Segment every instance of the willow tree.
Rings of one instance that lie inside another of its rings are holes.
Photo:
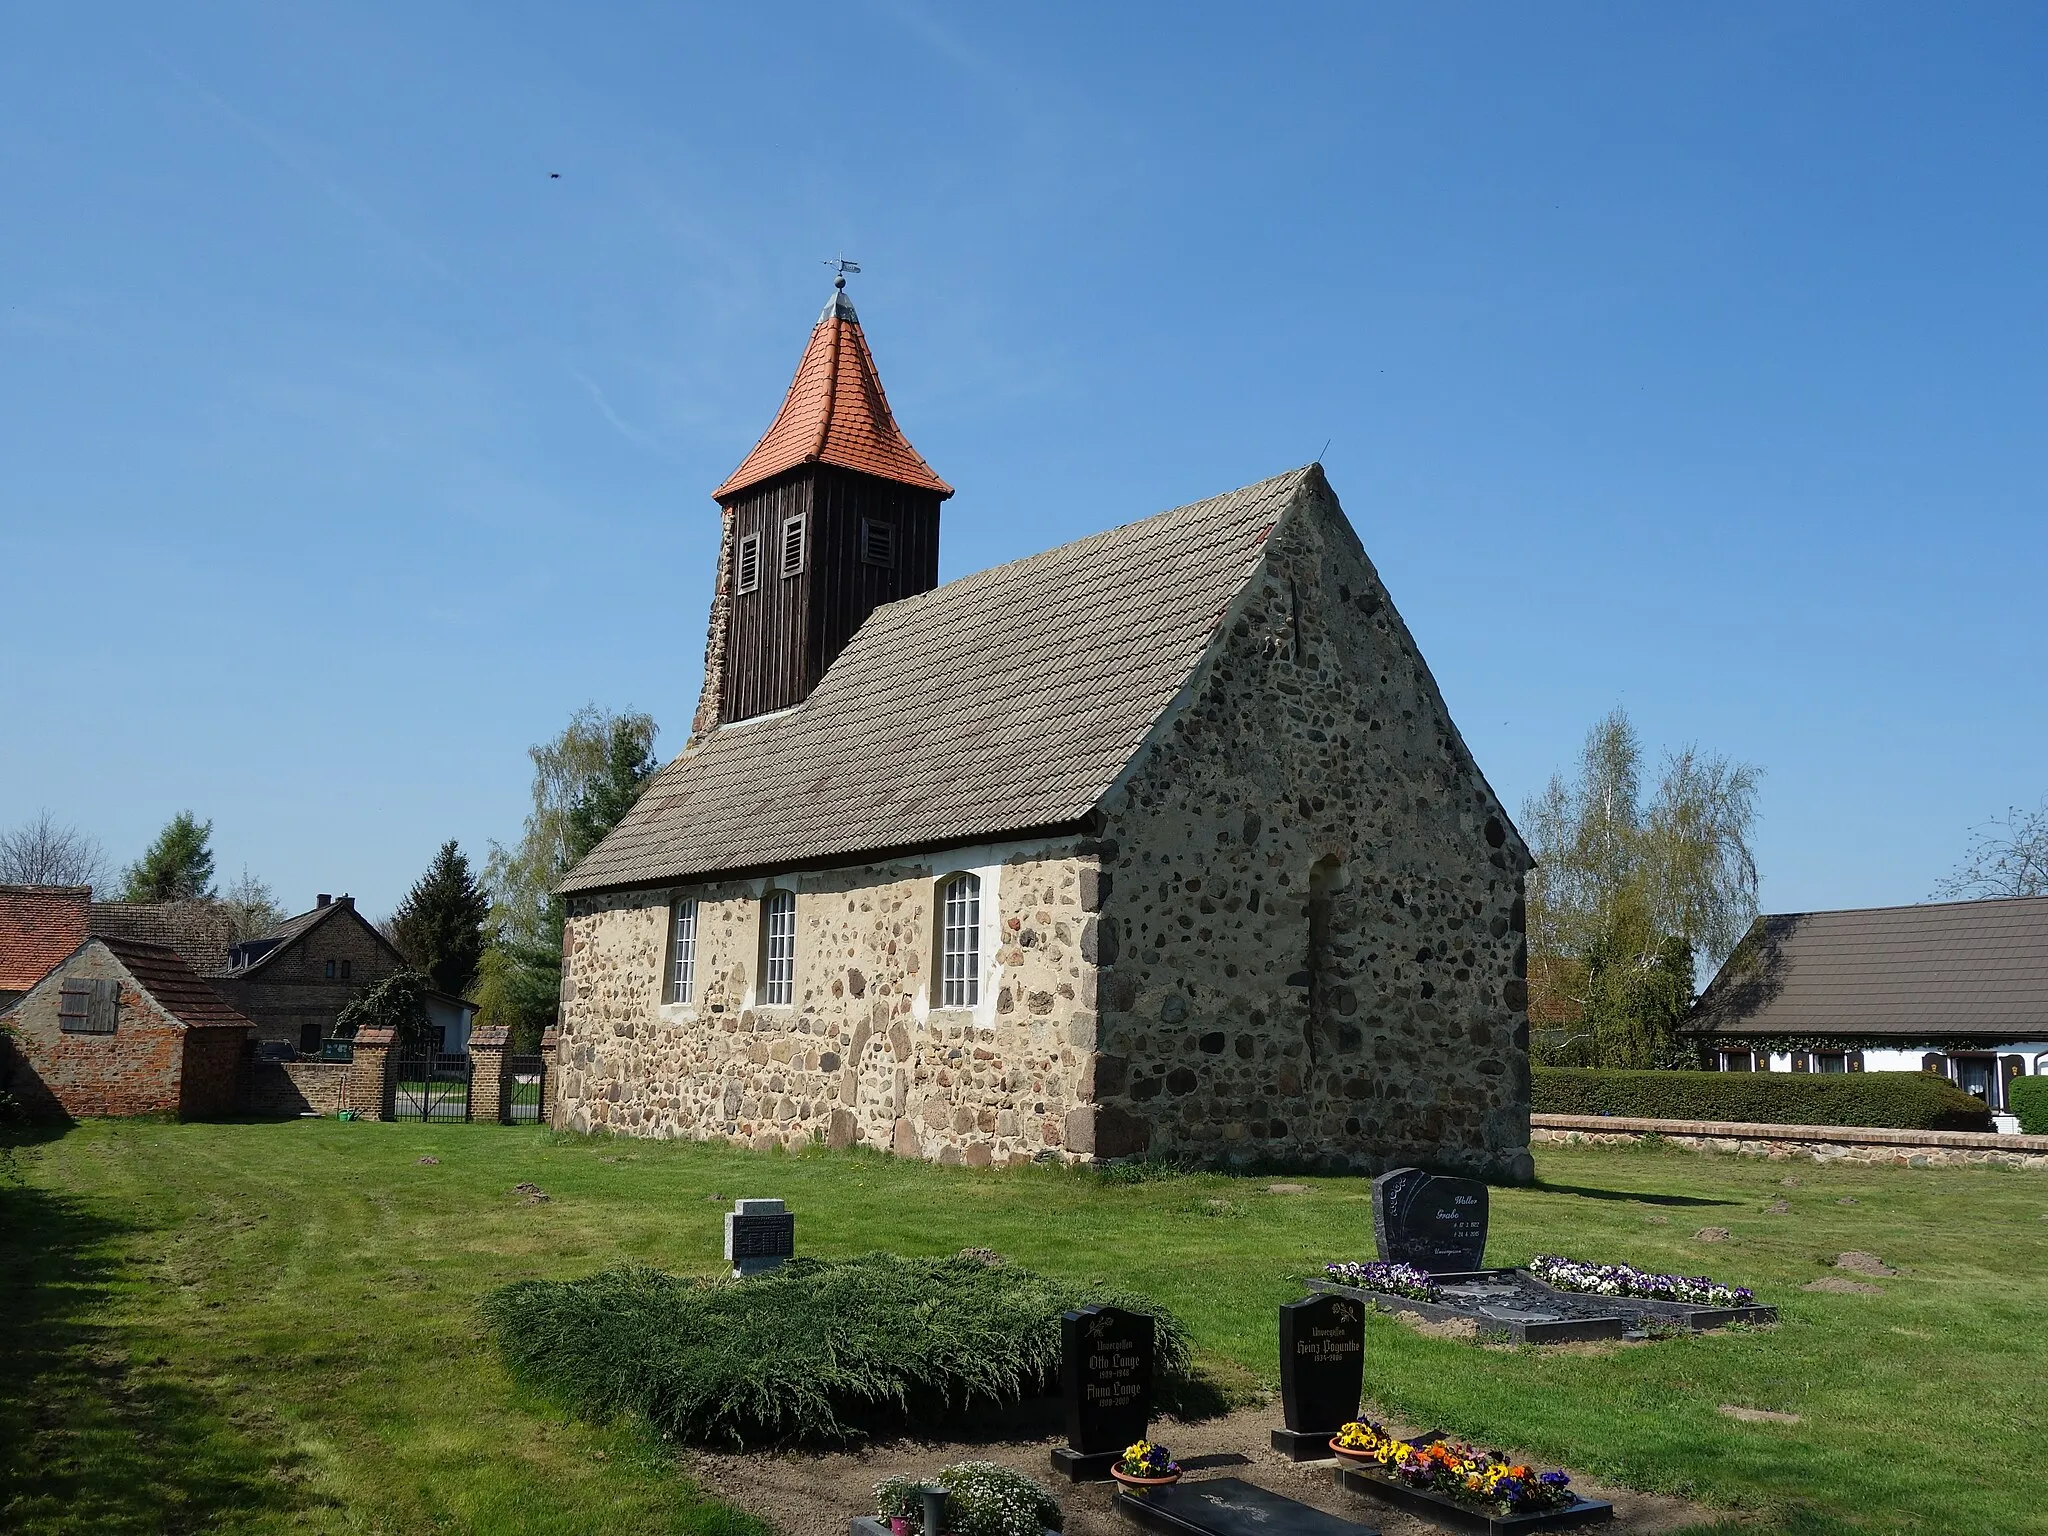
[[[1538,862],[1528,885],[1531,1012],[1537,1059],[1559,1064],[1660,1068],[1688,1064],[1675,1030],[1693,1000],[1696,960],[1719,964],[1757,917],[1757,872],[1751,844],[1760,769],[1686,747],[1664,756],[1654,789],[1644,797],[1644,748],[1624,709],[1617,708],[1589,731],[1575,778],[1553,777],[1543,794],[1525,804],[1523,824]]]
[[[559,735],[528,750],[534,769],[531,809],[518,845],[508,848],[493,842],[484,877],[492,898],[490,922],[495,936],[481,958],[474,994],[482,1022],[510,1025],[521,1049],[532,1049],[542,1029],[558,1016],[564,911],[552,888],[566,870],[588,853],[631,807],[658,766],[652,750],[658,727],[650,715],[630,711],[614,714],[592,704],[577,711]]]

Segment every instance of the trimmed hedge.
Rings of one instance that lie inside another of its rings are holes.
[[[2034,1135],[2048,1135],[2048,1077],[2038,1076],[2015,1077],[2008,1085],[2008,1104],[2011,1111],[2018,1119],[2023,1133]]]
[[[481,1308],[513,1373],[593,1420],[638,1413],[665,1435],[687,1442],[739,1445],[785,1442],[843,1444],[902,1429],[957,1432],[964,1413],[1003,1408],[1058,1389],[1062,1312],[1089,1303],[1112,1303],[1154,1317],[1157,1371],[1168,1381],[1186,1376],[1191,1360],[1188,1330],[1170,1313],[1144,1296],[969,1258],[919,1259],[876,1253],[845,1260],[794,1259],[770,1274],[739,1281],[680,1278],[640,1265],[625,1265],[571,1281],[522,1280],[487,1295]]]
[[[1622,1116],[1705,1121],[1958,1131],[1990,1131],[1994,1125],[1985,1104],[1944,1079],[1920,1071],[1813,1074],[1554,1068],[1537,1067],[1532,1070],[1532,1109],[1539,1113]]]

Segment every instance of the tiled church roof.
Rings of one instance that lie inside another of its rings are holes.
[[[1074,824],[1091,812],[1187,681],[1232,600],[1250,578],[1272,525],[1305,488],[1323,483],[1313,466],[966,577],[874,611],[800,708],[720,729],[663,769],[620,825],[560,883],[562,892],[589,891],[979,841]]]
[[[842,291],[836,293],[819,318],[780,411],[761,440],[734,473],[712,495],[721,502],[752,486],[802,464],[817,462],[858,471],[950,496],[953,489],[935,474],[903,435],[892,415],[854,308]]]

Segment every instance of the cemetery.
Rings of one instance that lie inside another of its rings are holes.
[[[275,1511],[223,1529],[273,1529],[344,1509],[371,1526],[677,1531],[709,1536],[926,1535],[925,1496],[944,1492],[938,1536],[1030,1530],[1381,1533],[1598,1527],[1623,1532],[1918,1530],[1952,1510],[1951,1529],[1991,1529],[2042,1480],[2021,1447],[1990,1445],[1969,1425],[2023,1420],[2035,1346],[1996,1319],[2048,1301],[2039,1266],[2048,1200],[2023,1173],[1788,1165],[1674,1152],[1547,1148],[1532,1187],[1476,1186],[1423,1171],[1362,1178],[947,1168],[858,1153],[786,1154],[458,1127],[321,1122],[265,1126],[93,1124],[56,1141],[10,1144],[0,1209],[63,1289],[28,1292],[8,1273],[0,1337],[22,1369],[0,1389],[0,1438],[19,1488],[7,1520],[26,1529],[169,1529],[206,1507]],[[1518,1342],[1502,1310],[1583,1307],[1754,1312],[1710,1327],[1641,1312],[1621,1335],[1554,1345]],[[1434,1291],[1453,1327],[1378,1286]],[[91,1355],[67,1308],[98,1299]],[[119,1398],[105,1399],[105,1360],[125,1361]],[[143,1413],[148,1436],[108,1434]]]

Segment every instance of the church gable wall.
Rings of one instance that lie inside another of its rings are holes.
[[[1317,490],[1276,526],[1260,571],[1228,617],[1183,709],[1171,715],[1107,803],[1105,954],[1095,1086],[1097,1152],[1374,1169],[1410,1162],[1528,1178],[1528,1083],[1521,883],[1527,855],[1458,738],[1427,669],[1340,511]]]
[[[1091,1118],[1084,1108],[1094,1027],[1095,967],[1083,954],[1093,929],[1083,898],[1095,889],[1093,861],[1066,847],[976,849],[800,874],[776,882],[797,892],[794,998],[786,1007],[761,1004],[763,880],[576,897],[569,906],[558,1116],[562,1128],[667,1137],[724,1138],[755,1147],[861,1144],[936,1161],[979,1165],[1086,1154]],[[938,882],[964,870],[982,878],[982,983],[976,1007],[947,1009],[933,1003]],[[697,897],[695,986],[688,1004],[663,1002],[673,900]]]

